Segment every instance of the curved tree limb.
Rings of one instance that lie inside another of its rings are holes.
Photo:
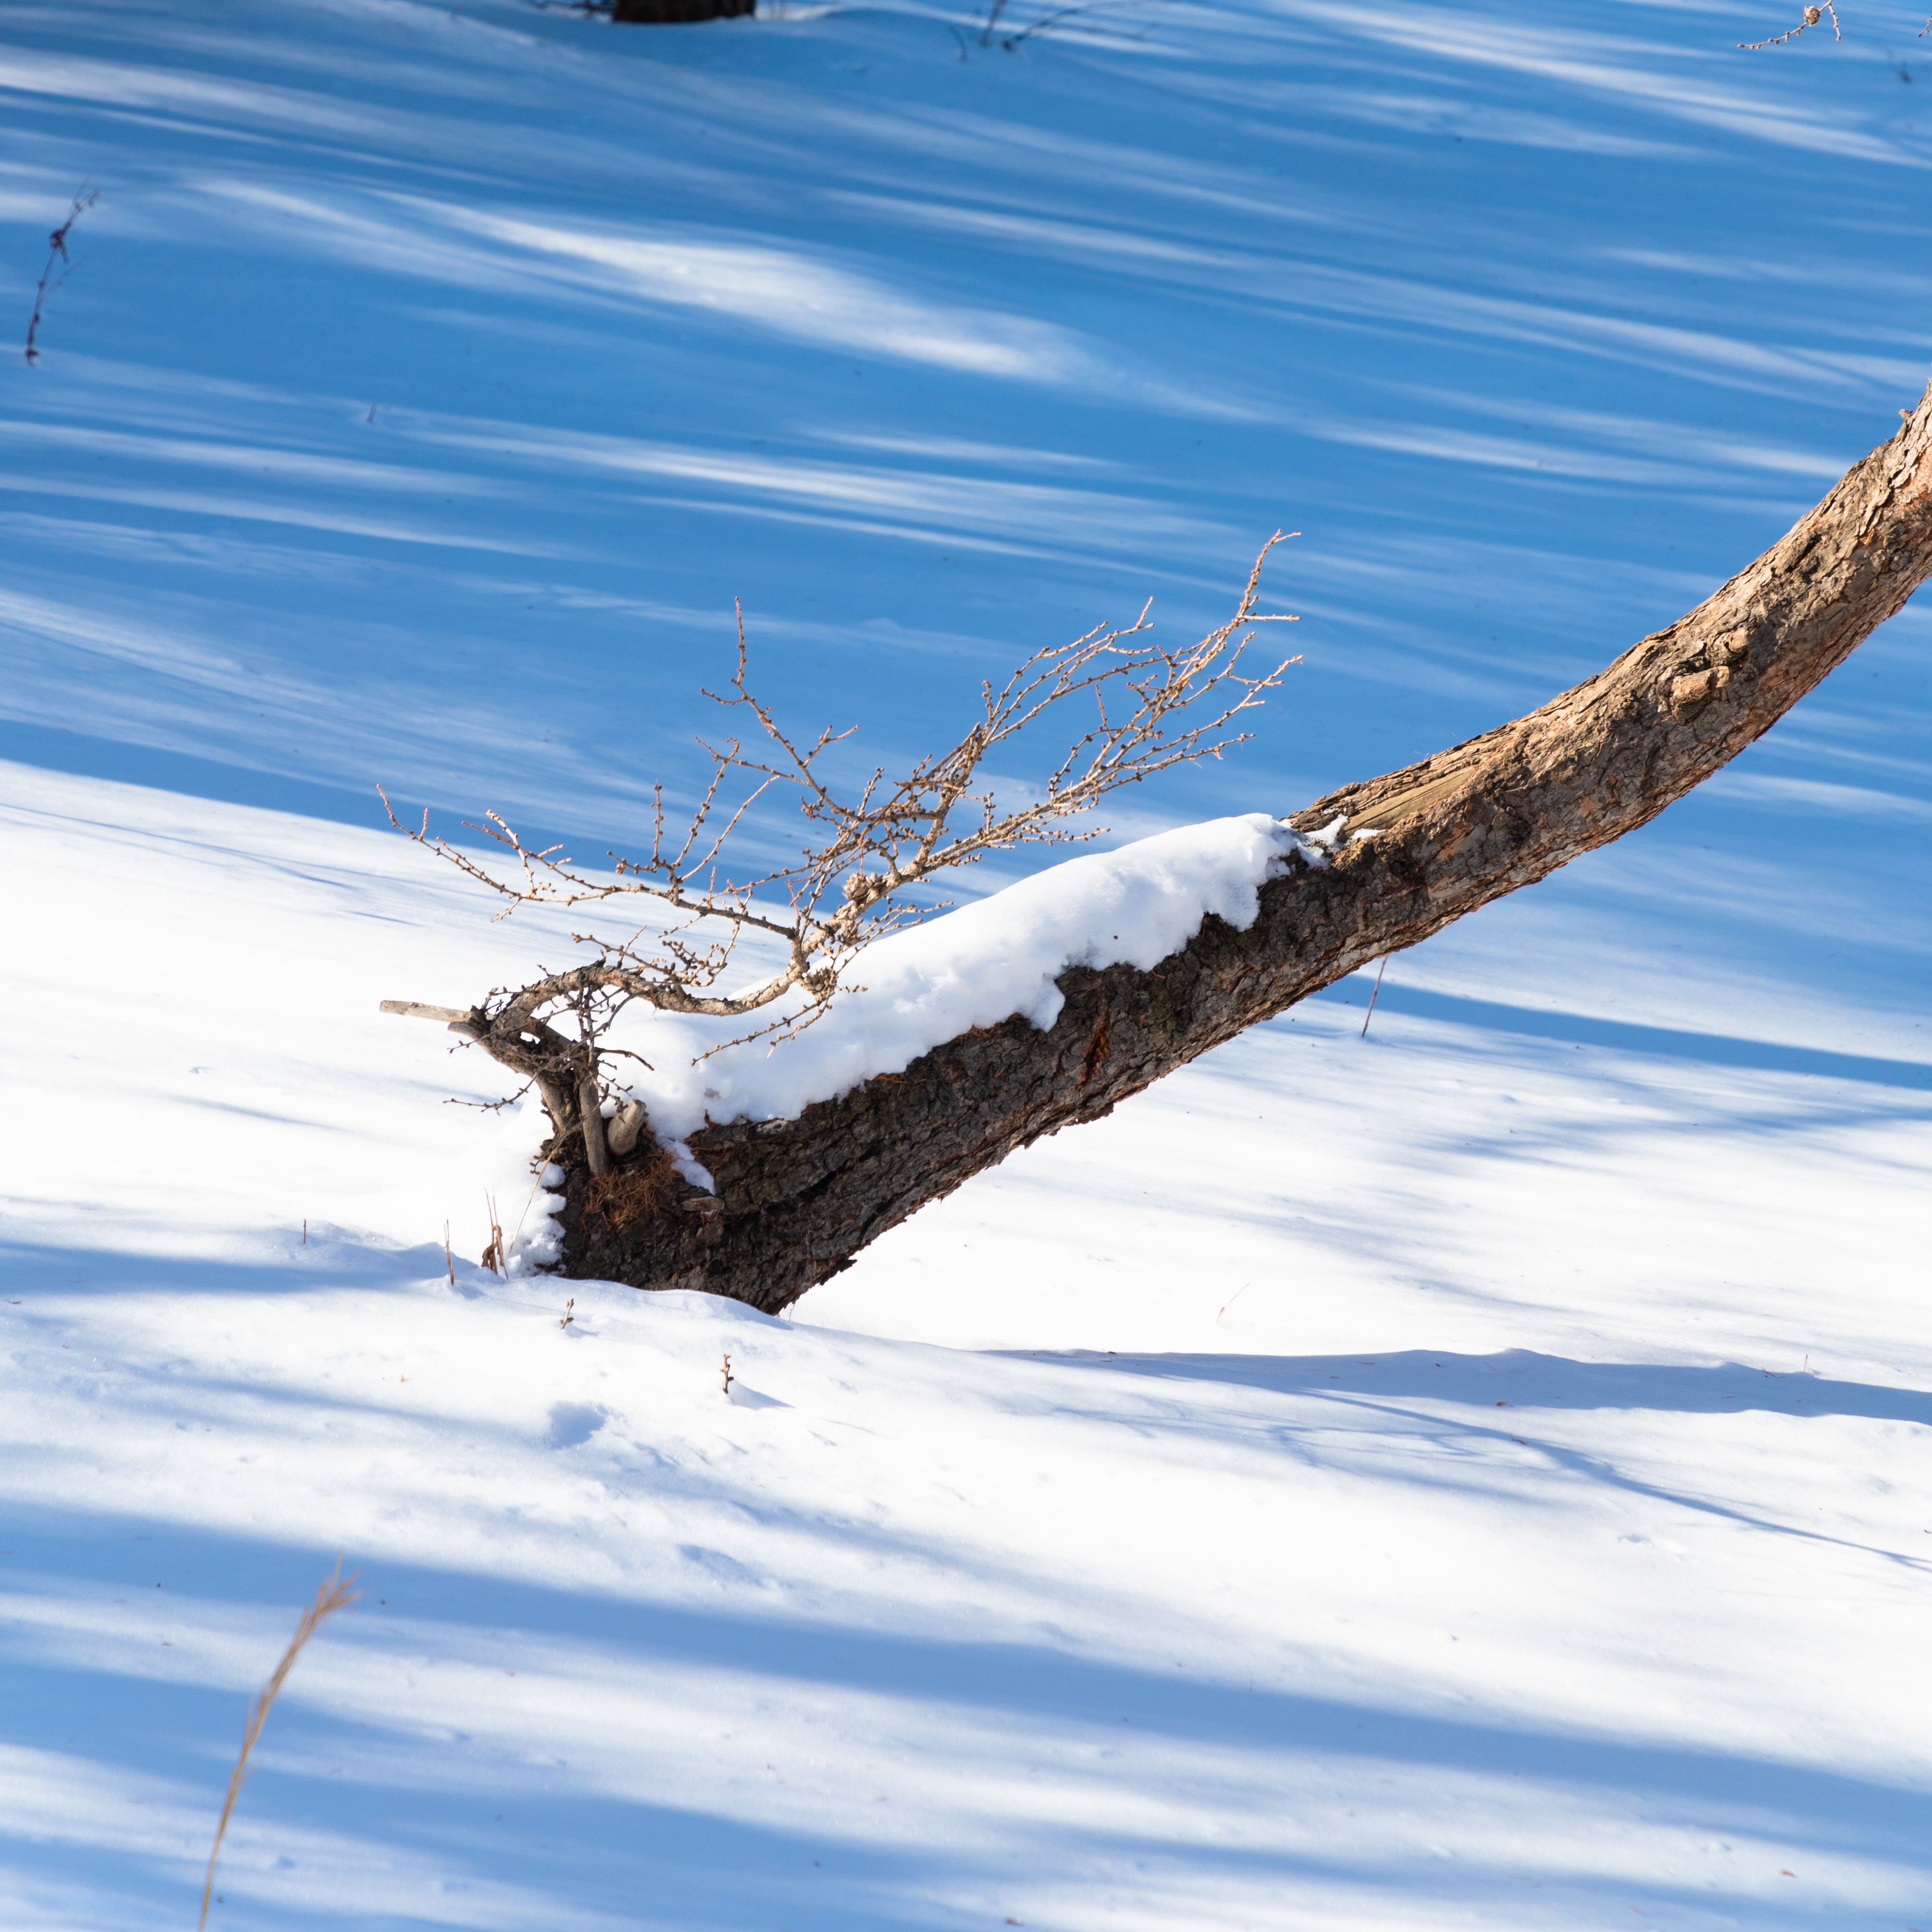
[[[717,1184],[715,1196],[682,1183],[655,1186],[650,1213],[612,1214],[608,1183],[593,1192],[580,1142],[552,1154],[568,1166],[566,1269],[572,1276],[719,1292],[775,1312],[843,1268],[870,1240],[1016,1149],[1066,1125],[1100,1117],[1162,1075],[1382,956],[1412,946],[1468,913],[1642,825],[1737,755],[1838,665],[1932,574],[1932,387],[1896,436],[1858,464],[1784,538],[1691,612],[1538,710],[1396,772],[1345,787],[1293,816],[1306,829],[1346,815],[1346,842],[1328,868],[1298,868],[1263,886],[1256,924],[1240,932],[1210,916],[1191,943],[1151,970],[1072,968],[1060,979],[1065,1009],[1046,1031],[1018,1018],[966,1034],[794,1120],[710,1126],[691,1144]]]

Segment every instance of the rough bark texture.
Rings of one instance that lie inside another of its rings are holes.
[[[1932,388],[1896,437],[1863,460],[1785,538],[1692,612],[1536,712],[1398,772],[1345,788],[1292,816],[1306,830],[1346,814],[1349,842],[1327,868],[1298,868],[1263,888],[1256,924],[1239,932],[1211,916],[1191,943],[1151,970],[1072,969],[1060,978],[1065,1009],[1046,1032],[1019,1018],[965,1035],[794,1120],[710,1126],[692,1144],[717,1184],[715,1196],[672,1180],[649,1214],[600,1212],[580,1139],[567,1146],[566,1272],[652,1288],[704,1288],[775,1312],[848,1264],[856,1252],[921,1207],[1042,1136],[1101,1116],[1168,1072],[1380,956],[1415,944],[1459,917],[1644,824],[1751,743],[1906,600],[1932,571]],[[646,1136],[639,1157],[663,1161]]]

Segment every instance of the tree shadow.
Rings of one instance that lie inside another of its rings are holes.
[[[1805,1372],[1782,1374],[1729,1363],[1715,1366],[1582,1363],[1522,1349],[1482,1356],[1406,1350],[1366,1358],[1025,1352],[1027,1359],[1101,1366],[1111,1371],[1166,1381],[1228,1384],[1337,1404],[1359,1420],[1366,1411],[1400,1429],[1458,1442],[1509,1442],[1532,1449],[1552,1468],[1574,1478],[1798,1542],[1852,1550],[1912,1572],[1932,1575],[1932,1554],[1900,1551],[1784,1521],[1682,1488],[1644,1480],[1600,1455],[1549,1439],[1551,1417],[1610,1410],[1629,1413],[1712,1414],[1764,1412],[1801,1419],[1850,1417],[1932,1427],[1932,1393],[1834,1381]]]
[[[1128,1354],[1004,1351],[998,1352],[1167,1379],[1234,1383],[1280,1394],[1357,1394],[1395,1400],[1424,1399],[1558,1411],[1628,1410],[1686,1414],[1729,1414],[1755,1410],[1803,1417],[1843,1416],[1932,1426],[1932,1390],[1838,1380],[1809,1371],[1779,1372],[1733,1363],[1706,1366],[1587,1362],[1517,1348],[1474,1356],[1445,1350],[1411,1349],[1361,1356],[1278,1356],[1243,1354]]]
[[[1569,1842],[1668,1806],[1750,1856],[1772,1844],[1807,1868],[1852,1858],[1904,1879],[1924,1867],[1922,1796],[1905,1773],[1895,1782],[1734,1753],[1414,1710],[1128,1664],[1071,1648],[1048,1630],[1024,1641],[884,1630],[823,1617],[672,1603],[384,1559],[362,1565],[358,1612],[332,1626],[332,1662],[294,1679],[275,1711],[224,1883],[274,1923],[330,1922],[358,1897],[358,1861],[382,1870],[388,1893],[368,1923],[628,1928],[643,1897],[655,1924],[874,1929],[960,1924],[957,1900],[1036,1896],[1042,1868],[1150,1900],[1321,1897],[1342,1924],[1484,1910],[1532,1885],[1544,1910],[1731,1912],[1756,1927],[1817,1924],[1815,1904],[1763,1898],[1755,1869],[1627,1878],[1534,1845],[1548,1831]],[[143,1844],[115,1814],[124,1786],[170,1828],[191,1824],[198,1797],[212,1826],[244,1697],[173,1666],[154,1641],[114,1633],[42,1648],[22,1605],[56,1600],[82,1612],[140,1597],[142,1610],[187,1595],[189,1617],[252,1613],[271,1628],[327,1566],[330,1552],[100,1514],[80,1525],[50,1517],[8,1526],[0,1649],[11,1665],[9,1737],[21,1766],[98,1778],[103,1802],[62,1841],[0,1826],[16,1882],[58,1882],[86,1844],[86,1888],[100,1900],[192,1897],[201,1845]],[[353,1688],[358,1670],[390,1678],[400,1658],[413,1673],[477,1666],[569,1704],[586,1692],[604,1706],[599,1723],[531,1730],[518,1692],[476,1700],[451,1726],[447,1700],[401,1699],[378,1716]],[[1452,1861],[1400,1834],[1354,1839],[1340,1826],[1348,1803],[1411,1804],[1463,1792],[1515,1822],[1516,1844],[1468,1843]],[[713,1683],[742,1687],[712,1719],[728,1778],[686,1789],[658,1762],[680,1757],[675,1696]],[[907,1828],[928,1800],[886,1756],[936,1753],[975,1797],[943,1838]],[[1203,1838],[1194,1812],[1203,1786],[1246,1788],[1266,1815],[1237,1842]],[[892,1748],[850,1747],[883,1707],[892,1711]],[[799,1714],[824,1730],[826,1754],[800,1755]]]
[[[1648,1025],[1574,1012],[1532,1007],[1438,992],[1392,982],[1378,995],[1378,1013],[1408,1016],[1507,1034],[1718,1066],[1841,1080],[1932,1094],[1932,1063],[1828,1051],[1743,1036]],[[1346,982],[1322,994],[1323,1003],[1360,1009],[1366,1006],[1368,995]]]
[[[926,1524],[754,1490],[742,1469],[706,1454],[670,1468],[643,1437],[594,1471],[604,1502],[586,1504],[576,1456],[611,1428],[600,1406],[574,1401],[542,1416],[562,1510],[598,1509],[600,1560],[568,1577],[502,1574],[493,1539],[512,1528],[485,1496],[468,1502],[470,1560],[357,1557],[363,1600],[320,1642],[278,1706],[225,1870],[228,1896],[268,1923],[470,1924],[549,1932],[655,1923],[874,1932],[1013,1916],[1070,1877],[1083,1895],[1127,1897],[1158,1923],[1267,1918],[1281,1898],[1318,1898],[1335,1924],[1422,1922],[1456,1910],[1490,1922],[1517,1888],[1568,1922],[1617,1911],[1726,1912],[1769,1928],[1818,1923],[1815,1906],[1761,1895],[1757,1866],[1849,1864],[1896,1888],[1924,1873],[1922,1799],[1910,1776],[1849,1772],[1696,1742],[1637,1739],[1416,1690],[1303,1689],[1277,1658],[1252,1679],[1190,1646],[1126,1656],[1051,1620],[1066,1580]],[[132,1515],[113,1495],[54,1508],[16,1490],[0,1522],[0,1651],[9,1688],[0,1770],[0,1858],[15,1886],[116,1924],[192,1898],[247,1700],[334,1550],[302,1545],[299,1527],[206,1528],[189,1496],[165,1514]],[[1028,1354],[1012,1363],[1118,1371],[1082,1408],[1103,1423],[1125,1378],[1240,1386],[1300,1398],[1288,1436],[1336,1404],[1376,1428],[1499,1438],[1526,1427],[1514,1412],[1729,1408],[1932,1420],[1926,1395],[1744,1369],[1584,1364],[1520,1351],[1480,1357],[1410,1350],[1377,1358]],[[32,1274],[55,1302],[105,1292],[271,1294],[439,1276],[440,1248],[382,1250],[333,1241],[242,1264],[18,1246],[2,1253],[32,1313]],[[671,1547],[646,1528],[631,1568],[620,1520],[675,1497],[700,1520],[759,1519],[790,1580],[719,1550]],[[1612,1874],[1588,1847],[1658,1816],[1741,1847],[1738,1861],[1679,1878],[1665,1858]],[[190,1414],[200,1393],[246,1393],[274,1435],[274,1411],[355,1432],[367,1403],[236,1381],[182,1362],[168,1367],[169,1397]],[[799,1587],[886,1566],[944,1583],[920,1616],[866,1588]],[[488,1467],[514,1419],[489,1414],[467,1422],[459,1456]],[[1586,1455],[1544,1448],[1562,1474],[1645,1489]],[[1453,1861],[1431,1845],[1453,1811],[1466,1821]],[[1282,1642],[1307,1640],[1284,1608]]]

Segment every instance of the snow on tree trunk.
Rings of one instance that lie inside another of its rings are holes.
[[[579,1135],[550,1150],[567,1172],[561,1217],[565,1271],[653,1288],[702,1288],[776,1312],[846,1266],[868,1242],[1017,1148],[1069,1125],[1099,1118],[1154,1080],[1331,983],[1641,825],[1723,766],[1832,671],[1932,573],[1932,388],[1894,438],[1862,461],[1786,537],[1693,611],[1535,712],[1398,772],[1346,787],[1292,816],[1300,832],[1234,920],[1207,909],[1190,939],[1154,963],[1076,964],[1058,974],[1047,1006],[980,1024],[780,1118],[704,1125],[687,1136],[684,1172],[648,1134],[631,1160],[594,1179]],[[1313,838],[1342,819],[1328,863]],[[689,1177],[692,1162],[710,1177],[710,1191]]]

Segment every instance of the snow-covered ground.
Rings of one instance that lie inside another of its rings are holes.
[[[512,1228],[527,1212],[534,1122],[441,1105],[500,1090],[380,998],[463,1001],[566,947],[561,927],[490,914],[370,812],[376,780],[448,822],[490,804],[595,851],[628,839],[653,777],[685,784],[742,593],[766,688],[805,723],[860,724],[854,764],[937,742],[979,676],[1141,602],[1183,631],[1217,622],[1269,531],[1302,528],[1270,581],[1308,658],[1244,753],[1140,799],[1117,833],[1300,805],[1529,706],[1704,595],[1886,432],[1926,374],[1928,163],[1912,14],[1854,0],[1848,37],[1748,57],[1731,46],[1789,24],[1755,4],[1117,5],[1004,50],[938,9],[828,10],[656,34],[494,0],[115,0],[0,14],[0,286],[24,328],[47,232],[84,179],[98,187],[28,367],[5,374],[0,628],[7,1096],[0,1337],[0,1926],[127,1932],[188,1924],[247,1703],[338,1550],[366,1592],[297,1666],[239,1808],[212,1922],[231,1927],[943,1928],[1932,1927],[1932,1324],[1928,625],[1910,610],[1726,776],[1635,838],[1394,962],[1365,1039],[1358,980],[928,1209],[778,1322],[724,1303],[485,1274],[486,1192]]]

